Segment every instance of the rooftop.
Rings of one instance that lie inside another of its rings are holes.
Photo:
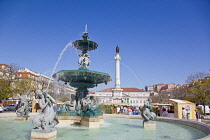
[[[144,92],[146,91],[136,88],[120,88],[123,89],[123,92]],[[104,89],[96,92],[112,92],[112,89],[114,88],[108,88],[106,89]]]

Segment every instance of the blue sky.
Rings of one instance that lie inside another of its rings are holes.
[[[22,0],[18,1],[4,0],[0,0],[0,63],[14,63],[24,68],[28,68],[34,71],[50,76],[52,72],[59,55],[66,46],[68,42],[81,39],[82,34],[87,23],[90,40],[95,41],[99,46],[97,50],[89,52],[91,61],[89,69],[91,70],[109,73],[113,80],[108,85],[102,84],[96,88],[91,90],[100,90],[105,88],[114,87],[115,71],[114,54],[115,56],[115,47],[119,44],[121,59],[121,87],[134,87],[142,89],[147,85],[151,85],[161,83],[168,84],[166,83],[184,84],[188,75],[200,72],[209,72],[210,66],[210,33],[210,4],[208,0],[105,0],[92,0],[88,1],[82,0]],[[81,53],[70,46],[64,53],[55,71],[77,69],[78,53]]]

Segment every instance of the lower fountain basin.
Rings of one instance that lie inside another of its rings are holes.
[[[156,129],[144,129],[142,124],[142,120],[138,119],[128,119],[110,118],[106,118],[104,124],[99,128],[94,128],[90,129],[86,127],[75,126],[63,127],[57,127],[57,136],[56,140],[64,140],[68,139],[75,140],[93,140],[93,138],[97,140],[108,140],[106,139],[115,140],[133,140],[148,139],[163,140],[180,139],[195,140],[206,136],[205,133],[197,129],[183,125],[176,124],[172,123],[162,122],[156,121]],[[30,137],[31,129],[34,127],[31,121],[22,122],[13,120],[15,118],[1,118],[0,121],[1,126],[0,127],[0,133],[1,139],[13,140],[14,139],[28,140]]]

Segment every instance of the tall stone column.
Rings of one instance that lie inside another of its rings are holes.
[[[112,101],[114,103],[121,103],[122,101],[122,93],[123,89],[120,88],[120,60],[121,60],[119,52],[119,48],[117,45],[116,50],[116,54],[114,58],[116,62],[115,73],[115,87],[116,88],[112,89],[113,96]]]
[[[116,68],[115,75],[115,89],[120,89],[120,61],[121,59],[119,53],[116,53],[116,56],[114,58],[116,62],[116,65],[115,70]]]

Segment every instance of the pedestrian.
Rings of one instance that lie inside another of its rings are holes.
[[[127,107],[125,106],[123,110],[123,113],[126,114],[127,114]]]
[[[186,114],[187,114],[185,109],[186,108],[182,107],[182,119],[186,119]]]
[[[196,118],[198,122],[201,122],[201,114],[200,113],[197,109],[195,110],[196,114]]]
[[[160,116],[160,108],[157,108],[157,115]]]
[[[121,104],[120,109],[120,113],[123,114],[123,106]]]
[[[117,110],[117,114],[120,114],[120,107],[118,105]]]
[[[139,108],[137,107],[135,107],[134,111],[135,109],[135,115],[138,115],[139,113]]]
[[[54,112],[57,112],[57,108],[56,108],[55,104],[53,104],[53,108]]]
[[[162,115],[164,117],[169,117],[169,114],[165,108],[164,109]]]
[[[128,111],[128,115],[132,115],[132,111],[130,107],[129,107],[127,111]]]
[[[0,113],[4,112],[3,111],[3,108],[0,104]]]

